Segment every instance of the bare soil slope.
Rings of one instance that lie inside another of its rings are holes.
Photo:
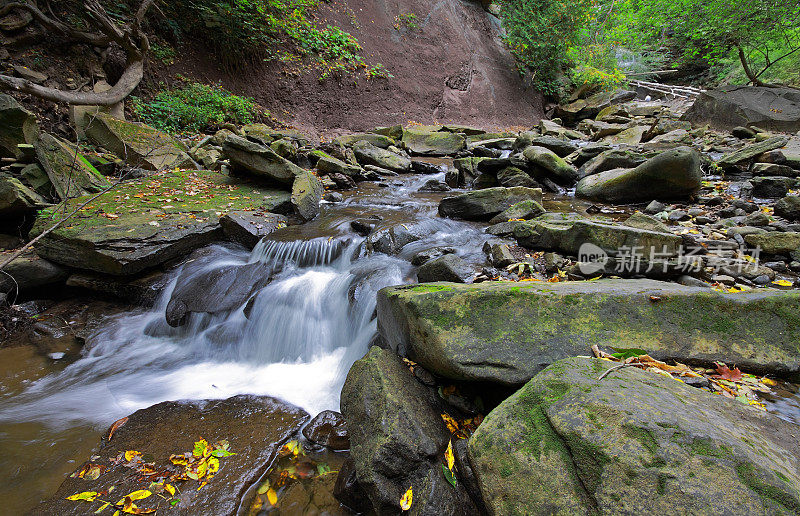
[[[460,123],[484,127],[529,126],[542,116],[542,96],[525,85],[515,70],[513,59],[501,40],[501,27],[498,19],[484,10],[479,2],[460,0],[340,0],[322,5],[319,23],[337,25],[357,38],[364,49],[363,54],[368,65],[382,64],[394,78],[366,80],[364,72],[319,81],[320,71],[304,70],[298,73],[287,73],[286,65],[275,63],[229,75],[215,65],[213,56],[197,54],[192,58],[185,58],[175,67],[199,80],[220,81],[232,91],[252,96],[276,115],[302,129],[328,131],[339,129],[361,130],[380,125],[413,121],[428,123]],[[414,14],[412,29],[402,15]]]

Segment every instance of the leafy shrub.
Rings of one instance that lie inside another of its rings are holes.
[[[506,41],[511,50],[523,66],[523,71],[530,74],[533,84],[546,94],[554,95],[558,94],[558,82],[569,67],[568,49],[579,42],[581,29],[586,25],[591,13],[591,0],[501,0],[501,18],[506,31]]]
[[[387,79],[395,77],[380,63],[377,63],[376,65],[366,68],[365,72],[367,79],[375,79],[382,78]]]
[[[328,26],[322,30],[314,24],[312,17],[318,6],[318,0],[173,0],[169,5],[170,14],[179,22],[184,31],[206,39],[216,51],[226,66],[235,67],[252,62],[286,59],[285,54],[317,54],[320,58],[346,61],[358,61],[361,48],[355,37],[337,27]]]
[[[146,123],[165,131],[174,133],[185,132],[197,132],[227,123],[244,124],[263,118],[266,114],[252,99],[235,95],[217,85],[212,86],[198,83],[189,83],[181,87],[159,91],[151,101],[144,101],[140,98],[132,97],[132,107],[137,116]]]

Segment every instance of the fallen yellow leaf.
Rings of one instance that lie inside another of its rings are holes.
[[[406,511],[410,509],[413,502],[413,493],[411,485],[401,498],[400,501],[400,506],[403,511]]]

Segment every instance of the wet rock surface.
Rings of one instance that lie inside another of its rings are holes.
[[[460,485],[453,487],[445,478],[439,458],[447,447],[450,435],[436,408],[438,405],[434,393],[416,380],[398,357],[393,352],[373,347],[366,357],[354,364],[349,373],[342,392],[342,412],[346,419],[350,433],[351,451],[357,480],[366,493],[376,513],[397,513],[400,499],[410,485],[414,485],[414,511],[418,514],[478,514],[469,497]]]
[[[599,378],[609,370],[610,363],[598,359],[570,358],[551,365],[490,413],[469,441],[469,454],[486,504],[494,514],[587,513],[636,513],[655,510],[669,512],[678,507],[691,513],[721,513],[734,508],[748,514],[792,514],[800,509],[798,427],[732,400],[720,400],[708,393],[660,375],[631,368],[619,369]]]
[[[153,461],[155,470],[180,471],[169,460],[171,455],[190,451],[201,437],[212,443],[223,440],[229,441],[229,450],[237,455],[220,458],[219,472],[199,491],[195,486],[200,484],[190,479],[177,483],[181,490],[178,503],[168,509],[177,514],[234,514],[246,489],[263,474],[285,441],[299,429],[309,416],[302,410],[272,398],[243,395],[223,400],[209,400],[198,402],[164,402],[131,414],[124,423],[116,428],[110,440],[104,439],[97,451],[97,456],[84,464],[98,464],[106,467],[96,481],[89,478],[67,478],[54,497],[39,506],[34,510],[52,514],[86,514],[89,503],[66,500],[67,496],[87,491],[101,492],[115,486],[114,493],[107,496],[115,502],[128,493],[147,488],[149,483],[138,479],[124,456],[127,450],[140,451],[145,462]],[[139,507],[167,509],[170,504],[157,495],[135,502]],[[93,510],[102,503],[92,502]]]
[[[381,290],[378,297],[378,326],[383,340],[390,349],[419,363],[434,373],[456,380],[487,381],[513,385],[524,383],[549,364],[566,357],[586,354],[591,345],[610,345],[621,348],[644,348],[654,357],[708,364],[718,361],[737,364],[755,371],[789,374],[800,373],[800,353],[796,312],[798,296],[788,292],[772,291],[725,294],[705,289],[649,280],[608,279],[590,282],[542,283],[483,283],[465,286],[447,283],[393,287]]]

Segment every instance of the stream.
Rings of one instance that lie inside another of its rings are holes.
[[[385,183],[361,182],[356,190],[345,192],[343,202],[323,204],[320,215],[311,222],[278,230],[250,251],[234,245],[212,245],[197,253],[171,274],[172,280],[153,308],[111,316],[86,342],[81,357],[65,367],[40,363],[30,357],[24,362],[38,371],[31,378],[0,389],[0,467],[11,475],[0,488],[7,515],[26,511],[42,499],[51,496],[64,477],[86,458],[110,423],[137,410],[165,400],[224,398],[244,393],[273,396],[303,408],[313,416],[324,409],[339,410],[339,394],[351,364],[363,356],[376,332],[374,315],[376,291],[386,286],[416,282],[415,268],[409,261],[416,253],[436,246],[456,247],[457,254],[479,271],[486,259],[481,247],[488,238],[484,224],[438,218],[438,201],[454,192],[424,193],[418,189],[430,179],[444,180],[444,174],[386,177]],[[265,280],[243,304],[216,314],[191,314],[183,326],[171,327],[164,316],[175,285],[218,268],[249,265],[256,270],[255,277]],[[351,229],[351,220],[379,215],[378,229],[404,224],[424,235],[422,239],[406,245],[398,256],[365,252],[364,239]],[[585,212],[586,204],[570,197],[545,199],[550,210]],[[777,399],[776,405],[800,423],[800,406],[796,392]],[[429,159],[436,164],[447,164],[442,160]]]

